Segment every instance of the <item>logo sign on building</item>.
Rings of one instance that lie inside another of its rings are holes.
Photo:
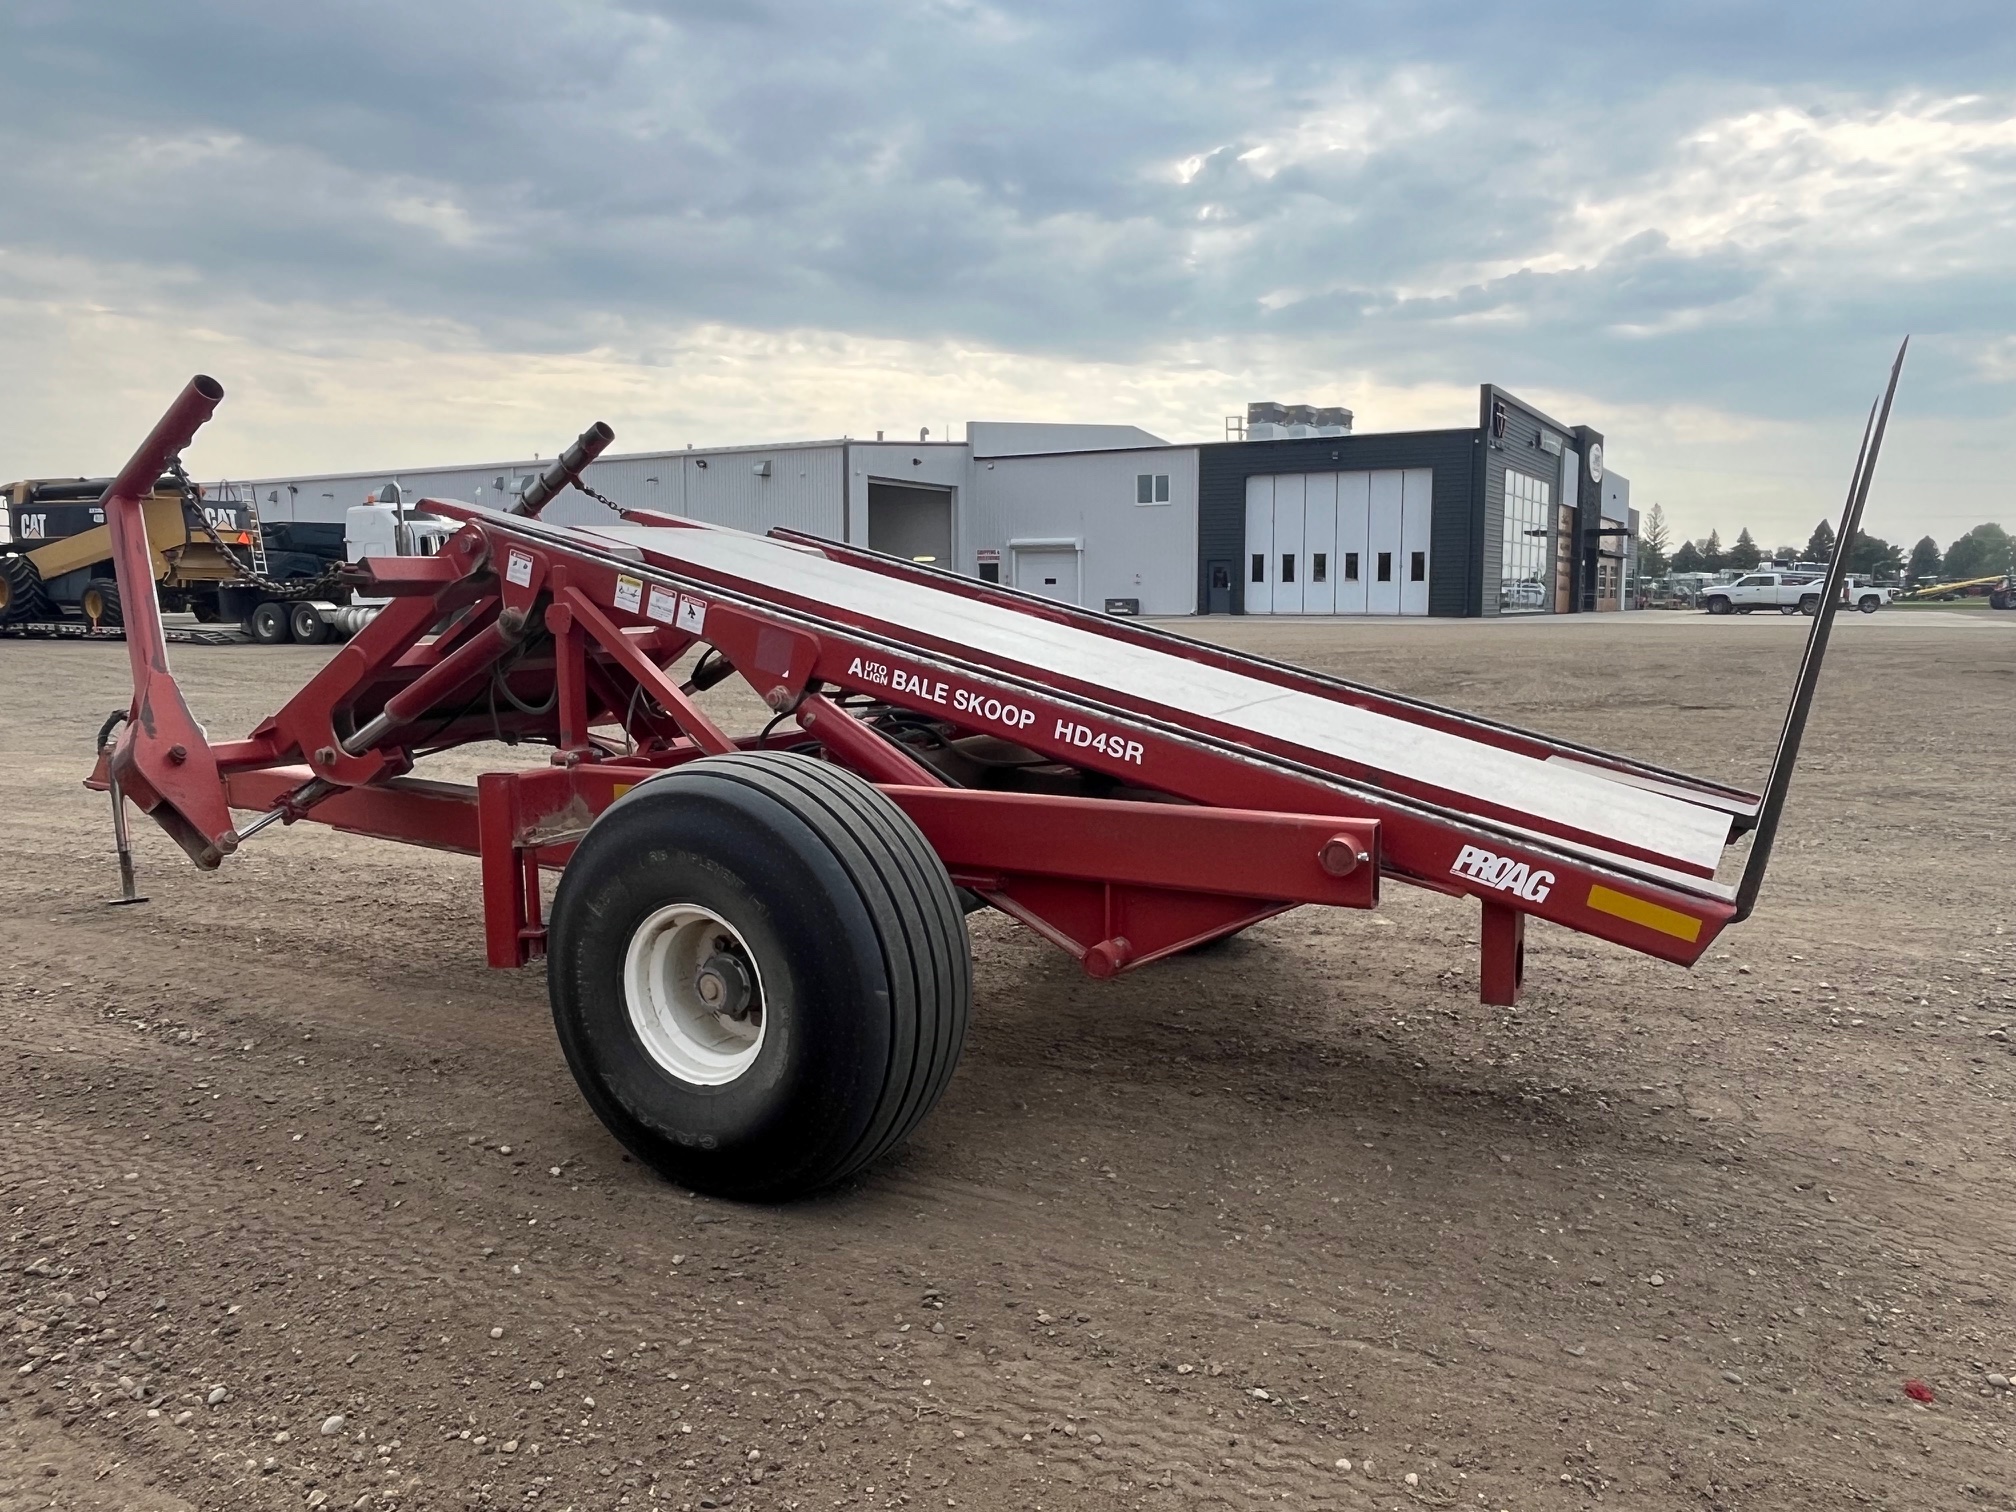
[[[1589,447],[1587,460],[1590,479],[1594,482],[1600,483],[1604,477],[1603,458],[1603,448],[1601,442],[1592,442]]]

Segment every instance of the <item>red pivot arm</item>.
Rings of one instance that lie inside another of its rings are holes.
[[[224,395],[215,379],[199,374],[190,380],[102,497],[121,597],[134,690],[130,717],[111,754],[108,771],[120,790],[167,831],[201,868],[215,868],[238,844],[214,756],[203,729],[193,718],[169,666],[142,503],[163,471],[181,454]]]

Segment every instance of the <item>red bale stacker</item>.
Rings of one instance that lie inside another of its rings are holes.
[[[270,824],[303,821],[478,857],[488,961],[509,968],[546,958],[557,1035],[584,1096],[621,1143],[673,1180],[721,1195],[774,1200],[854,1173],[905,1138],[941,1095],[961,1051],[972,993],[964,913],[989,904],[1029,925],[1104,979],[1234,933],[1300,904],[1374,908],[1386,880],[1478,900],[1483,1001],[1511,1004],[1522,985],[1526,920],[1536,917],[1685,967],[1755,905],[1834,614],[1838,582],[1815,620],[1770,777],[1761,795],[849,546],[781,531],[761,537],[636,510],[597,528],[547,525],[538,514],[614,437],[599,424],[566,451],[510,515],[431,498],[420,507],[463,524],[436,556],[362,560],[353,586],[391,603],[276,712],[240,740],[210,742],[173,680],[152,592],[140,498],[215,410],[222,387],[196,377],[104,496],[126,608],[135,698],[90,780],[111,792],[126,895],[134,896],[124,803],[148,813],[205,869]],[[549,766],[487,772],[471,787],[413,775],[436,752],[496,740],[552,746]],[[696,699],[730,675],[745,680],[775,714],[760,736],[730,738]],[[1854,539],[1903,355],[1863,439],[1838,539]],[[1728,846],[1750,833],[1750,852],[1734,885],[1715,880]]]

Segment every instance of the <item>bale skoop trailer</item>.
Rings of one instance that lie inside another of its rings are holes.
[[[205,869],[270,824],[303,821],[478,857],[488,961],[506,968],[545,958],[557,1035],[584,1096],[621,1143],[670,1178],[717,1195],[776,1200],[855,1173],[909,1134],[947,1086],[965,1035],[972,984],[964,913],[988,904],[1026,923],[1104,979],[1212,941],[1301,904],[1372,909],[1386,880],[1477,900],[1483,1000],[1506,1005],[1520,992],[1527,919],[1536,917],[1685,967],[1755,904],[1840,591],[1836,583],[1815,620],[1770,777],[1761,795],[830,541],[779,532],[760,537],[633,509],[596,528],[552,526],[538,514],[613,438],[600,424],[564,453],[511,514],[429,499],[426,511],[462,523],[437,556],[359,561],[352,586],[391,602],[277,711],[241,739],[211,743],[174,682],[154,605],[140,498],[215,409],[222,387],[199,375],[105,494],[126,601],[134,699],[91,779],[110,790],[130,895],[124,803],[147,812]],[[550,745],[550,765],[490,770],[468,786],[413,775],[435,753],[496,740]],[[729,675],[743,678],[775,714],[759,736],[730,737],[696,697]],[[1853,540],[1896,384],[1897,368],[1866,429],[1838,538]],[[1734,884],[1715,879],[1729,845],[1748,832],[1751,851]]]

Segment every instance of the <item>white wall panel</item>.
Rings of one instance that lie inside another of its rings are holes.
[[[1246,526],[1246,560],[1240,564],[1244,579],[1245,611],[1250,614],[1273,614],[1274,610],[1274,584],[1279,565],[1274,559],[1274,503],[1276,478],[1265,475],[1254,475],[1247,479]]]
[[[1299,614],[1304,612],[1304,589],[1306,581],[1307,558],[1304,542],[1306,477],[1298,474],[1277,476],[1274,480],[1273,530],[1274,542],[1269,567],[1275,579],[1273,607],[1276,614]]]
[[[1371,473],[1361,471],[1339,474],[1337,478],[1338,494],[1336,537],[1336,560],[1332,575],[1336,578],[1335,609],[1338,614],[1364,614],[1368,608],[1367,583],[1370,572],[1366,556],[1367,551]]]
[[[1197,449],[1187,447],[976,460],[960,505],[961,531],[954,545],[960,572],[974,574],[979,550],[1001,550],[1006,575],[1009,544],[1016,539],[1070,539],[1082,541],[1080,600],[1088,609],[1102,609],[1107,599],[1135,599],[1146,615],[1188,615],[1196,612],[1198,588],[1197,502]],[[1136,502],[1138,475],[1168,476],[1168,501],[1141,505]],[[856,521],[862,521],[861,479],[857,478]]]
[[[1367,613],[1397,615],[1401,608],[1400,591],[1403,574],[1402,551],[1404,491],[1402,471],[1384,470],[1369,474],[1369,505],[1367,559],[1363,569],[1367,582]]]
[[[1433,469],[1408,469],[1403,475],[1400,613],[1408,615],[1427,615],[1429,606],[1429,589]],[[1418,555],[1420,572],[1416,580],[1416,559]]]
[[[1303,612],[1310,614],[1330,614],[1335,612],[1338,565],[1336,552],[1338,473],[1316,473],[1305,475]]]

